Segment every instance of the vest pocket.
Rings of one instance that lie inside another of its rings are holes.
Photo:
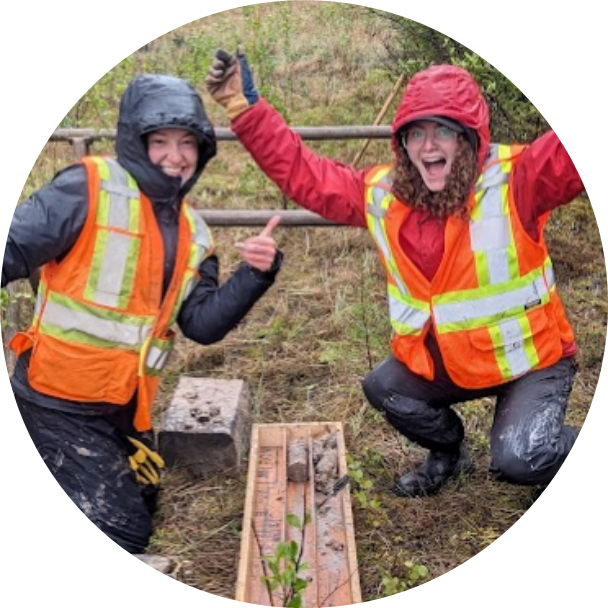
[[[526,340],[530,340],[534,334],[544,331],[548,325],[547,313],[542,308],[523,315],[504,319],[495,323],[469,332],[470,341],[475,348],[482,351],[491,351],[501,346],[506,351],[511,351],[520,347]]]
[[[138,353],[110,348],[100,348],[90,345],[70,344],[48,335],[42,335],[33,349],[29,371],[29,381],[33,388],[48,395],[73,401],[94,402],[107,402],[121,405],[127,403],[132,398],[137,386],[137,371]]]
[[[465,331],[446,333],[439,336],[441,351],[443,355],[447,371],[456,384],[468,388],[483,388],[499,385],[523,375],[531,370],[550,365],[558,360],[562,353],[560,335],[552,310],[542,306],[520,315],[505,318],[483,327]]]

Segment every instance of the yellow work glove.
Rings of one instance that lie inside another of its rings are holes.
[[[209,93],[214,100],[225,107],[228,118],[232,120],[241,114],[258,101],[259,97],[254,85],[252,76],[245,55],[239,51],[234,55],[223,49],[217,49],[205,81]]]
[[[152,484],[157,486],[160,481],[160,477],[159,470],[165,466],[164,461],[160,455],[151,449],[142,442],[131,437],[126,437],[136,451],[129,457],[130,466],[135,472],[137,480],[144,485]]]

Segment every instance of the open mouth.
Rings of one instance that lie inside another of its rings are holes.
[[[438,158],[440,159],[424,160],[423,159],[422,163],[425,169],[429,175],[434,176],[438,175],[442,173],[446,165],[446,160],[443,158]]]

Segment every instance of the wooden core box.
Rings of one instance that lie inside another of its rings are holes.
[[[348,483],[334,495],[331,491],[336,481],[345,479],[347,472],[346,455],[342,424],[338,422],[323,423],[261,424],[253,425],[249,460],[248,478],[236,593],[236,600],[266,606],[284,606],[281,590],[274,591],[271,599],[268,587],[261,579],[268,571],[262,557],[275,555],[276,547],[279,542],[295,540],[302,551],[302,562],[308,566],[299,576],[309,581],[302,594],[304,608],[339,606],[361,603],[361,598],[349,487]],[[302,444],[307,462],[307,478],[301,474],[301,463],[293,462],[294,447],[298,448],[299,455],[294,458],[302,459]],[[302,522],[309,520],[302,530],[290,525],[287,520],[292,513]]]

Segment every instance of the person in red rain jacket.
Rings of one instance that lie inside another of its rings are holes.
[[[409,81],[392,124],[393,165],[358,169],[312,153],[272,106],[257,94],[245,56],[217,50],[205,83],[213,99],[225,107],[233,131],[261,169],[294,203],[337,223],[370,229],[386,269],[393,336],[391,355],[368,374],[363,383],[365,397],[400,433],[429,451],[425,461],[397,481],[396,492],[407,497],[435,494],[450,481],[473,468],[464,440],[464,427],[453,405],[487,396],[497,397],[491,437],[491,471],[497,480],[544,488],[556,474],[576,441],[577,431],[563,423],[576,369],[574,336],[556,291],[553,272],[542,230],[552,210],[573,200],[584,188],[575,167],[555,133],[549,131],[527,146],[498,146],[490,143],[488,107],[476,82],[467,71],[451,65],[434,66],[420,72]]]

